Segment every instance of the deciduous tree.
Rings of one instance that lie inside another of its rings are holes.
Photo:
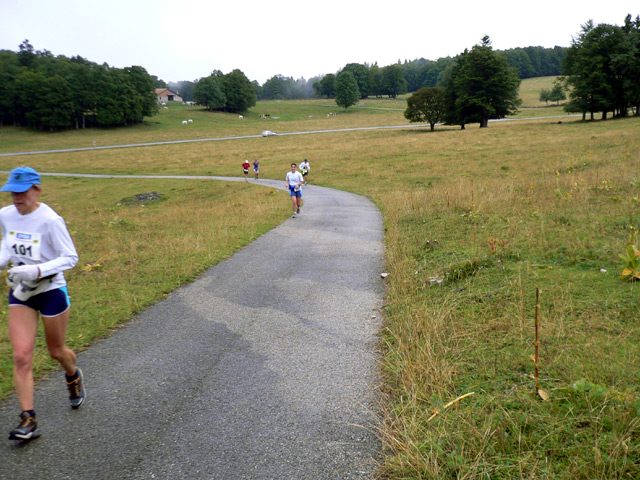
[[[376,62],[370,67],[369,72],[369,95],[373,95],[376,97],[380,97],[383,95],[382,80],[382,72]]]
[[[207,110],[222,110],[226,107],[227,101],[226,95],[223,91],[218,77],[212,75],[201,79],[195,84],[193,95],[195,101],[199,104],[205,106]]]
[[[399,95],[407,92],[407,83],[405,79],[400,65],[395,64],[382,68],[382,89],[383,93],[388,95],[391,98],[395,98]]]
[[[542,101],[546,102],[547,105],[547,107],[550,100],[551,92],[551,90],[546,88],[543,88],[540,92],[539,100]]]
[[[369,69],[366,65],[355,63],[350,63],[345,66],[342,70],[342,72],[351,72],[353,76],[356,81],[361,98],[367,98],[370,93],[369,76]]]
[[[407,100],[407,108],[403,115],[411,122],[428,122],[432,131],[434,130],[435,124],[440,122],[444,119],[444,115],[446,110],[445,91],[444,87],[425,87],[412,94]]]
[[[155,115],[158,110],[158,103],[153,80],[144,67],[138,66],[125,67],[123,71],[126,76],[126,81],[132,89],[134,97],[130,99],[137,105],[137,113],[129,119],[134,123],[142,122],[145,116],[149,117]]]
[[[348,107],[355,105],[360,97],[360,93],[358,89],[358,85],[351,72],[347,71],[344,71],[337,75],[335,83],[335,100],[337,105],[343,108],[347,111]]]
[[[333,98],[335,95],[335,85],[336,75],[332,74],[326,74],[318,83],[319,89],[318,87],[317,91],[320,96],[325,96],[328,98]]]
[[[245,112],[256,104],[256,94],[252,84],[241,70],[236,69],[221,78],[223,90],[227,100],[225,110],[240,113]]]
[[[566,94],[564,89],[560,83],[555,82],[553,88],[549,91],[549,95],[548,100],[551,101],[556,101],[559,106],[559,102],[566,99]]]

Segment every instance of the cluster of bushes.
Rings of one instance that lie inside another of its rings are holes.
[[[153,80],[144,68],[136,66],[120,69],[94,63],[80,57],[55,56],[49,51],[37,51],[25,40],[20,46],[18,52],[0,50],[0,83],[3,87],[3,93],[0,97],[0,125],[28,126],[35,129],[56,131],[60,129],[83,128],[94,126],[108,127],[134,124],[142,121],[145,116],[151,116],[157,113],[157,98],[155,94]]]

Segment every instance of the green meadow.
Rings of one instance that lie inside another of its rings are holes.
[[[26,164],[44,172],[206,175],[240,176],[242,159],[261,159],[261,176],[282,180],[291,162],[309,158],[312,183],[367,195],[381,209],[384,219],[386,264],[384,324],[380,333],[381,369],[383,374],[381,479],[640,479],[640,292],[638,284],[621,278],[628,244],[638,244],[640,221],[640,118],[585,122],[539,103],[539,89],[551,87],[552,78],[523,81],[523,108],[515,121],[490,122],[488,129],[451,127],[386,129],[212,141],[107,150],[95,149],[66,153],[0,157],[0,170]],[[288,217],[287,193],[242,182],[154,179],[129,180],[45,177],[42,198],[65,218],[80,254],[80,264],[68,274],[73,306],[69,336],[71,347],[81,350]],[[404,124],[405,99],[368,99],[344,113],[328,100],[262,102],[243,117],[174,104],[141,125],[125,129],[39,133],[11,127],[0,127],[0,153],[127,144],[261,134],[266,128],[279,133]],[[0,397],[11,393],[11,351],[5,326],[0,332]],[[39,378],[54,368],[39,339],[37,374]],[[134,200],[136,193],[161,192],[161,199],[145,203]],[[6,287],[0,286],[0,315],[6,317]]]

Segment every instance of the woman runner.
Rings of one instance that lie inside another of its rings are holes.
[[[9,440],[25,440],[38,436],[36,415],[34,407],[34,383],[32,365],[39,319],[43,320],[46,342],[50,355],[59,362],[65,371],[71,406],[74,410],[82,405],[86,396],[82,372],[77,366],[75,353],[67,347],[65,341],[70,305],[65,278],[63,272],[75,266],[78,260],[78,255],[64,221],[53,209],[37,200],[42,191],[40,184],[40,175],[31,167],[20,167],[11,171],[7,182],[0,191],[11,192],[13,204],[0,209],[0,227],[2,235],[0,250],[0,269],[12,264],[7,274],[11,288],[9,294],[9,335],[13,349],[14,371],[14,384],[22,411],[19,425],[9,433]]]
[[[291,167],[291,171],[286,173],[286,184],[290,192],[290,196],[292,201],[293,211],[293,217],[296,217],[300,212],[301,201],[302,193],[301,187],[303,183],[303,178],[301,174],[296,169],[296,164],[292,162]]]

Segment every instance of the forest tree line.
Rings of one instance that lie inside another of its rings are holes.
[[[153,79],[143,67],[135,66],[120,69],[94,63],[78,56],[70,58],[63,56],[55,56],[47,50],[37,51],[25,40],[19,47],[19,52],[0,50],[0,83],[3,87],[3,93],[0,97],[0,125],[13,125],[51,131],[74,128],[124,126],[142,122],[144,117],[155,115],[158,108]]]
[[[451,94],[452,80],[468,52],[434,61],[421,59],[384,66],[350,63],[335,73],[328,73],[308,80],[274,75],[262,85],[249,79],[238,69],[226,74],[215,70],[208,76],[192,81],[182,81],[168,84],[139,66],[115,68],[105,64],[100,65],[80,57],[55,56],[47,50],[36,52],[26,39],[16,52],[0,49],[0,81],[4,88],[4,95],[0,96],[0,125],[15,125],[50,131],[74,128],[124,126],[142,122],[145,117],[155,115],[158,110],[155,88],[168,87],[187,100],[196,102],[210,110],[243,112],[254,106],[257,100],[271,100],[313,98],[335,98],[337,104],[345,108],[353,104],[353,98],[390,97],[436,87],[444,88]],[[512,80],[540,76],[560,76],[563,86],[569,94],[568,111],[586,113],[603,112],[625,117],[629,108],[640,109],[640,18],[633,19],[628,15],[623,26],[587,23],[569,47],[530,47],[491,52],[491,58],[499,57],[502,66],[509,69],[508,84],[512,85]],[[467,123],[473,119],[486,124],[486,120],[514,110],[514,104],[470,116],[458,111],[463,116],[453,123]],[[460,104],[459,100],[449,98],[449,106]]]
[[[362,98],[387,96],[393,97],[399,94],[414,92],[424,87],[441,85],[446,70],[451,67],[455,58],[446,57],[436,60],[419,59],[401,62],[380,68],[377,63],[371,64],[350,63],[337,72],[321,75],[308,79],[296,79],[278,74],[271,77],[261,85],[256,81],[252,81],[257,100],[290,100],[310,98],[335,98],[335,78],[344,71],[350,71],[356,80]],[[533,77],[560,75],[566,47],[547,48],[536,46],[498,51],[506,56],[507,62],[516,69],[521,79]],[[166,82],[154,76],[157,88],[169,88],[178,93],[186,100],[193,101],[196,81]]]
[[[79,128],[124,126],[142,122],[144,118],[155,115],[158,110],[155,88],[168,87],[188,101],[195,101],[210,110],[242,112],[256,104],[256,100],[318,98],[335,98],[335,80],[341,73],[350,72],[357,83],[360,98],[386,95],[393,97],[441,82],[446,69],[453,64],[454,59],[447,57],[433,62],[422,59],[385,66],[350,63],[339,71],[307,80],[275,75],[262,85],[255,81],[251,82],[239,69],[227,74],[214,70],[211,75],[194,81],[182,81],[168,84],[139,66],[118,68],[96,63],[80,57],[55,56],[48,50],[38,51],[26,40],[19,47],[19,51],[0,50],[0,81],[5,90],[0,98],[0,125],[11,125],[51,131]],[[540,47],[510,50],[511,59],[525,75],[556,74],[564,48],[546,49]]]
[[[601,112],[604,120],[610,112],[617,117],[627,117],[632,111],[636,116],[640,115],[640,15],[634,19],[628,14],[622,26],[604,24],[594,25],[592,21],[586,23],[568,51],[562,65],[562,74],[545,98],[550,101],[564,99],[567,90],[570,100],[564,107],[567,112],[581,112],[584,120],[589,112],[592,119],[596,112]],[[520,104],[518,90],[521,79],[517,68],[511,65],[505,55],[491,49],[489,37],[484,37],[481,43],[455,57],[454,62],[444,72],[441,86],[424,87],[415,92],[408,98],[404,116],[412,122],[428,122],[433,130],[436,123],[464,126],[469,123],[479,123],[481,128],[488,126],[489,119],[499,119],[516,113]]]

